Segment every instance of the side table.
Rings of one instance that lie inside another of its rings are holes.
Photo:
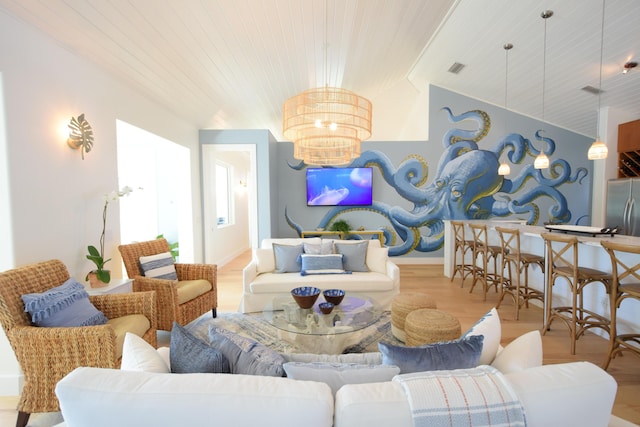
[[[85,289],[89,295],[99,295],[110,294],[125,293],[132,292],[132,286],[133,280],[126,278],[112,278],[108,286],[103,287],[99,288],[92,288],[88,282],[84,283]]]

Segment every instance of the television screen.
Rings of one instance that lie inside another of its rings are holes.
[[[308,168],[306,172],[307,206],[347,206],[372,205],[372,168],[368,168]]]

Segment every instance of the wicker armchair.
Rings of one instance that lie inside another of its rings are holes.
[[[25,311],[21,295],[29,293],[40,293],[64,283],[70,276],[64,264],[58,260],[50,260],[21,267],[0,273],[0,322],[13,349],[24,375],[24,385],[18,405],[18,417],[16,426],[21,427],[26,425],[31,413],[60,411],[59,404],[54,391],[56,383],[74,369],[82,366],[112,368],[118,368],[119,362],[115,331],[109,324],[84,327],[37,327],[32,325],[29,315]],[[142,337],[156,348],[157,344],[155,309],[155,295],[149,292],[142,294],[122,294],[91,296],[90,301],[110,319],[132,314],[143,314],[149,319],[151,326]]]
[[[175,264],[178,281],[144,277],[139,261],[140,257],[170,252],[168,242],[163,238],[153,240],[123,245],[118,247],[124,262],[128,277],[134,280],[133,285],[134,292],[147,291],[156,291],[158,329],[171,331],[174,320],[181,325],[186,325],[211,309],[213,317],[216,317],[217,299],[217,265],[211,264]],[[211,290],[179,304],[179,292],[182,281],[194,280],[205,279],[211,284]]]

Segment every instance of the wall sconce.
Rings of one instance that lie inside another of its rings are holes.
[[[72,117],[68,126],[70,131],[67,143],[72,149],[80,149],[82,158],[84,161],[84,153],[87,153],[91,151],[94,142],[93,131],[89,123],[87,122],[83,113],[76,118]]]

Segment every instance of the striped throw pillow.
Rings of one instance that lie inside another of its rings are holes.
[[[140,265],[144,276],[161,279],[176,280],[178,279],[175,268],[174,261],[170,252],[167,252],[150,256],[144,256],[139,258]]]

